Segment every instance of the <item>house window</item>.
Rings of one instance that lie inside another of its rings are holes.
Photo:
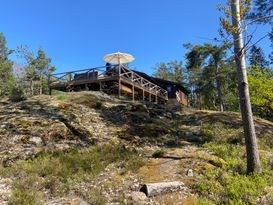
[[[167,86],[167,90],[168,92],[172,92],[172,86]]]

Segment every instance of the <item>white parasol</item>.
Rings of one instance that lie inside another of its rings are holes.
[[[122,53],[118,52],[116,53],[108,54],[103,58],[104,60],[105,61],[109,63],[118,64],[123,64],[131,62],[135,60],[135,58],[130,54]]]

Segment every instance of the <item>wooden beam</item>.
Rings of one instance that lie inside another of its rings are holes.
[[[135,93],[134,84],[132,84],[132,97],[133,103],[135,100]]]

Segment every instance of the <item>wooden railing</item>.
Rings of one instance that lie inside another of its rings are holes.
[[[149,81],[136,73],[125,67],[121,67],[121,72],[120,77],[130,82],[135,85],[140,87],[148,92],[150,92],[155,95],[159,96],[167,100],[168,100],[168,92],[159,86]]]
[[[123,65],[120,66],[120,72],[121,73],[117,72],[118,65],[114,65],[110,70],[106,70],[106,66],[102,66],[98,67],[79,70],[54,74],[49,75],[49,86],[52,88],[61,86],[66,87],[77,84],[82,84],[87,83],[91,81],[97,81],[111,79],[118,79],[120,78],[130,83],[143,89],[147,92],[151,93],[164,99],[168,101],[168,94],[166,90],[144,78]],[[89,77],[81,79],[76,77],[82,75]]]

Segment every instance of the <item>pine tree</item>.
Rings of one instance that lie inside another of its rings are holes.
[[[0,33],[0,97],[4,97],[9,95],[11,91],[15,81],[14,80],[13,72],[12,65],[13,67],[13,62],[8,59],[8,57],[11,53],[12,51],[8,49],[6,45],[6,41],[5,37],[3,33]]]
[[[261,70],[263,70],[268,67],[269,63],[266,59],[262,49],[261,48],[256,46],[257,45],[253,45],[251,48],[249,58],[250,65],[253,67],[257,67]]]
[[[224,63],[224,59],[226,58],[226,51],[227,47],[226,45],[220,46],[209,44],[202,45],[198,45],[189,48],[191,49],[186,55],[187,63],[187,67],[189,71],[189,75],[190,83],[194,88],[195,86],[195,91],[203,92],[201,87],[206,87],[210,84],[210,89],[207,88],[206,91],[209,92],[213,89],[215,90],[214,102],[217,103],[220,111],[224,111],[224,99],[222,90],[224,82],[223,71],[221,68]],[[205,96],[204,99],[199,99],[199,102],[201,102],[208,99],[207,93],[204,92]],[[199,94],[199,98],[202,98]],[[210,106],[204,106],[207,107],[212,107]]]
[[[246,60],[245,54],[247,45],[244,45],[243,38],[243,30],[241,26],[247,14],[251,10],[250,1],[231,0],[228,3],[231,9],[226,11],[226,19],[221,19],[221,23],[225,30],[233,35],[234,52],[234,56],[236,64],[237,71],[238,85],[238,90],[240,98],[240,105],[243,124],[247,157],[247,172],[251,173],[256,171],[259,172],[261,171],[261,167],[255,129],[250,99],[246,66]]]
[[[170,78],[170,71],[167,65],[165,65],[167,64],[162,62],[158,64],[157,64],[154,69],[155,69],[155,71],[153,75],[158,78],[164,79],[165,80],[169,80]]]

